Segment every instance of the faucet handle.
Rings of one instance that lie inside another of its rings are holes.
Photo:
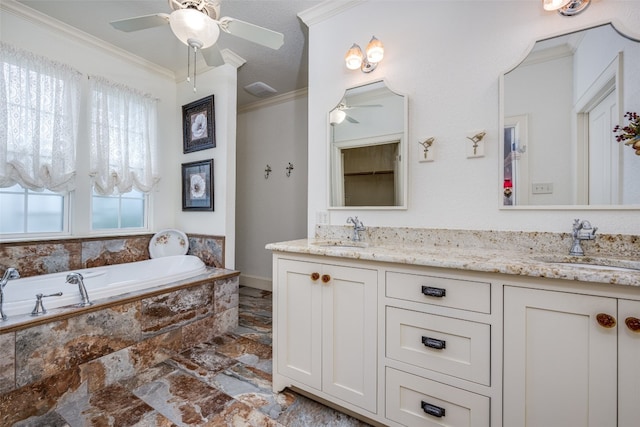
[[[46,297],[58,296],[62,296],[63,295],[62,291],[54,294],[44,295],[41,293],[36,294],[36,304],[34,308],[31,313],[31,316],[38,316],[43,315],[47,313],[47,311],[44,306],[43,303],[42,299]]]

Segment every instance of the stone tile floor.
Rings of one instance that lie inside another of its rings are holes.
[[[272,355],[271,346],[271,293],[246,287],[240,287],[239,328],[233,332],[199,345],[124,381],[88,395],[86,399],[62,404],[56,411],[43,418],[19,423],[13,426],[70,426],[74,427],[97,426],[150,426],[258,426],[262,427],[301,426],[366,427],[365,423],[306,398],[288,389],[278,395],[271,390]]]

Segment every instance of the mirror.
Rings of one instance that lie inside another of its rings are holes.
[[[615,141],[613,130],[616,124],[624,122],[624,111],[640,111],[640,80],[637,76],[640,69],[640,43],[620,34],[611,24],[600,26],[536,42],[528,56],[515,68],[504,75],[502,96],[504,133],[501,145],[501,175],[504,206],[551,207],[597,206],[603,208],[639,207],[640,199],[640,159],[631,148]]]
[[[390,90],[382,80],[374,83],[348,89],[338,104],[329,112],[330,158],[330,208],[387,209],[399,209],[406,208],[407,157],[406,152],[407,101],[405,97]]]

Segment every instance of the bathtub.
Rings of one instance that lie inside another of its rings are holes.
[[[206,273],[206,267],[200,258],[190,255],[176,255],[135,262],[49,274],[11,280],[7,284],[4,289],[4,300],[3,311],[9,317],[30,314],[36,303],[36,294],[40,293],[47,295],[62,292],[63,296],[51,296],[43,299],[44,306],[48,311],[57,308],[76,304],[82,302],[77,285],[66,283],[66,277],[68,273],[77,272],[83,275],[85,287],[92,302],[114,296],[156,287],[191,278]]]

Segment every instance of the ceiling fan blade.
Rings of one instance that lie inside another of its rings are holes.
[[[382,105],[380,104],[375,104],[371,105],[360,105],[346,106],[345,109],[353,109],[360,108],[377,107],[382,107]]]
[[[155,14],[124,19],[110,22],[112,27],[118,30],[126,32],[131,32],[168,24],[169,22],[169,15],[165,13],[159,13]]]
[[[224,59],[219,48],[216,43],[213,46],[200,50],[201,54],[202,54],[206,64],[210,66],[220,66],[225,64]]]
[[[344,118],[347,118],[345,119],[351,123],[354,123],[355,124],[359,123],[359,121],[348,115]]]
[[[230,34],[276,50],[280,48],[284,42],[284,38],[283,34],[275,31],[233,18],[225,17],[220,19],[220,26],[222,30]]]

